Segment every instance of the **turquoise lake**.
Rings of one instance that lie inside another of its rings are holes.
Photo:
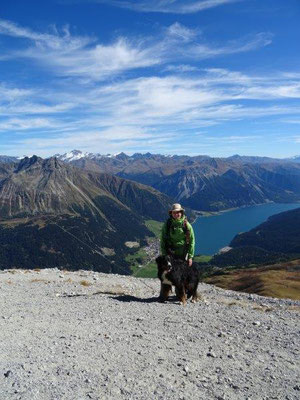
[[[221,247],[227,246],[236,234],[247,231],[267,220],[269,216],[285,211],[300,207],[300,203],[281,204],[273,203],[268,203],[261,205],[248,207],[237,209],[212,216],[206,217],[198,217],[196,221],[193,224],[196,240],[195,254],[211,255],[217,253]]]

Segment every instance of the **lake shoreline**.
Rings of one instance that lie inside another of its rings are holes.
[[[265,202],[265,203],[229,209],[204,215],[198,215],[193,224],[196,239],[195,254],[201,254],[212,255],[217,253],[220,249],[230,245],[231,240],[239,233],[248,231],[261,224],[273,215],[288,211],[300,207],[300,202],[288,203]]]
[[[193,225],[199,217],[209,217],[221,215],[225,213],[246,208],[260,206],[268,204],[299,204],[299,208],[300,206],[300,201],[298,202],[296,201],[288,203],[281,203],[272,201],[268,201],[268,202],[253,204],[249,205],[245,205],[238,207],[234,207],[218,211],[209,211],[193,210],[193,211],[196,215],[196,217],[192,223]]]

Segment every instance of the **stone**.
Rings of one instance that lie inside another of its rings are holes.
[[[216,354],[213,352],[211,351],[207,353],[208,358],[209,357],[216,358]]]

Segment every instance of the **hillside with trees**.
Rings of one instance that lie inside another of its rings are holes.
[[[146,226],[145,221],[150,219],[163,221],[172,201],[166,196],[150,187],[107,174],[87,171],[68,165],[54,157],[46,160],[34,156],[2,167],[0,178],[0,269],[11,268],[34,268],[57,267],[61,269],[92,269],[97,271],[130,273],[130,267],[125,260],[127,254],[132,251],[127,242],[134,242],[138,246],[146,245],[147,238],[154,235]]]

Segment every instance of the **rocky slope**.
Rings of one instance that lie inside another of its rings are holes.
[[[227,291],[203,284],[199,287],[202,297],[201,302],[183,307],[171,298],[169,302],[160,305],[156,300],[159,288],[158,281],[83,271],[75,272],[62,272],[54,269],[38,271],[0,271],[0,354],[0,400],[73,400],[98,399],[151,400],[155,399],[258,400],[283,399],[298,400],[300,395],[299,373],[300,367],[299,341],[300,325],[299,320],[300,302],[267,298]]]

